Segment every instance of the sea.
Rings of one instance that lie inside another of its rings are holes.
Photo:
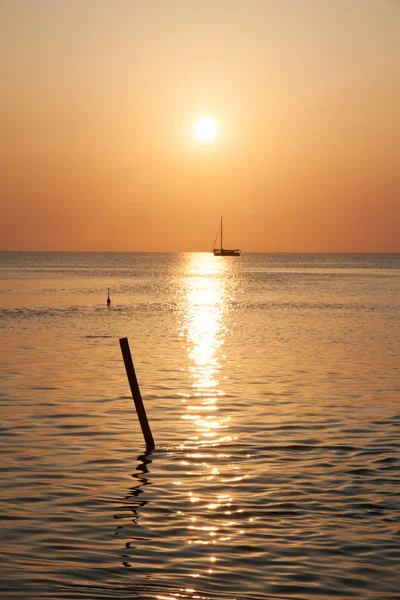
[[[196,600],[253,600],[400,599],[400,254],[243,254],[239,257],[215,257],[210,253],[106,253],[0,252],[0,396],[1,492],[0,595],[1,599]],[[127,338],[155,449],[147,448],[135,409],[120,347],[121,338]]]

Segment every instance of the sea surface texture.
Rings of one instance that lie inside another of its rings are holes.
[[[0,597],[4,599],[152,599],[164,600],[375,599],[400,598],[400,255],[243,254],[240,258],[199,254],[92,253],[0,253],[1,399],[1,494]],[[139,384],[156,446],[151,453],[146,452],[118,341],[128,337]],[[106,304],[108,287],[112,305]]]

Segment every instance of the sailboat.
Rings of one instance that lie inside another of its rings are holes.
[[[220,248],[217,248],[213,247],[213,252],[214,256],[240,256],[242,250],[238,249],[227,249],[223,248],[223,220],[221,215],[221,220],[219,230],[218,230],[216,238],[214,242],[214,247],[219,233],[220,235]]]

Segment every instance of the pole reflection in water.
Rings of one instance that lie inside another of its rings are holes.
[[[140,517],[140,509],[146,505],[148,501],[138,499],[143,492],[143,487],[152,484],[146,476],[149,472],[148,465],[153,462],[149,457],[151,452],[137,456],[139,463],[135,470],[139,473],[133,473],[132,476],[137,483],[129,489],[129,493],[125,498],[123,504],[122,511],[114,515],[114,519],[125,519],[129,518],[131,528],[131,522],[136,526]],[[130,541],[125,542],[125,549],[131,549],[134,545],[135,541],[144,540],[143,536],[129,536]],[[122,565],[125,567],[130,567],[132,566],[128,559],[132,559],[132,555],[122,553]],[[115,534],[120,535],[126,526],[122,525],[118,525]]]

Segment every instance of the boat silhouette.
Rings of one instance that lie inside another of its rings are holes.
[[[223,248],[223,219],[221,215],[220,226],[215,239],[213,246],[213,252],[214,256],[240,256],[242,250],[238,249],[229,249]],[[218,248],[215,247],[215,243],[218,237],[220,234],[220,247]]]

